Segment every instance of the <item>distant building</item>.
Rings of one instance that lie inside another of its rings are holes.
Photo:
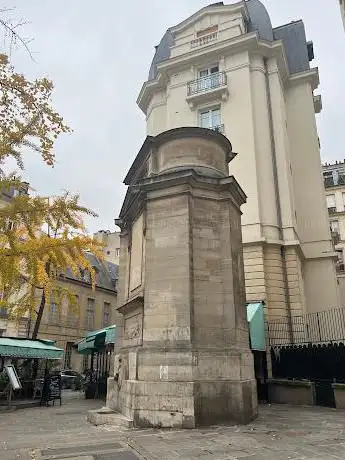
[[[104,256],[106,260],[115,264],[119,266],[120,248],[120,232],[111,232],[108,230],[100,230],[93,235],[96,240],[103,243],[105,247],[104,248]]]
[[[336,268],[341,300],[341,304],[345,306],[345,158],[343,162],[336,162],[333,164],[323,164],[323,174],[329,219],[329,223],[337,255]]]
[[[38,338],[55,340],[57,346],[65,350],[64,367],[82,371],[84,367],[83,357],[76,352],[73,346],[90,332],[109,326],[116,323],[117,315],[121,316],[116,312],[117,295],[118,266],[106,261],[101,263],[94,255],[88,254],[89,259],[96,272],[96,290],[92,291],[90,273],[81,271],[80,276],[74,276],[69,269],[58,283],[67,288],[77,296],[77,308],[74,308],[66,302],[59,306],[52,300],[47,301],[39,331]],[[37,291],[37,306],[39,303],[40,291]],[[28,326],[32,333],[34,324]]]
[[[0,337],[4,336],[21,337],[27,337],[27,318],[23,318],[18,322],[9,320],[7,308],[0,307]],[[20,195],[29,195],[29,184],[23,181],[22,186],[19,191],[13,187],[11,187],[8,189],[3,189],[0,193],[0,207],[6,206],[15,196]],[[9,225],[13,225],[10,221]],[[0,296],[4,295],[0,292]]]

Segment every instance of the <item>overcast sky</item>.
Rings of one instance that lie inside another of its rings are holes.
[[[28,181],[42,194],[58,194],[64,189],[80,193],[83,203],[97,212],[100,218],[87,220],[89,230],[106,229],[115,230],[113,220],[118,214],[125,191],[122,181],[128,169],[145,137],[145,117],[136,105],[136,99],[142,84],[146,79],[154,50],[167,28],[178,23],[202,7],[214,2],[203,0],[176,0],[169,2],[158,0],[103,0],[96,2],[89,0],[16,0],[14,17],[27,19],[31,23],[25,27],[25,35],[35,37],[31,47],[34,52],[36,64],[21,50],[14,52],[12,60],[17,70],[32,78],[47,76],[55,83],[54,106],[74,130],[73,134],[63,136],[56,145],[57,164],[54,169],[47,168],[33,153],[26,161]],[[321,84],[319,89],[323,98],[323,111],[318,117],[319,133],[322,149],[322,160],[345,159],[344,139],[345,123],[345,34],[341,19],[338,0],[262,0],[268,10],[274,27],[301,18],[305,24],[308,40],[313,40],[316,59],[312,62],[312,66],[319,66]]]

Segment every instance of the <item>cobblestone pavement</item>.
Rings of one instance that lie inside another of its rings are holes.
[[[75,395],[66,397],[62,406],[25,409],[9,413],[0,413],[0,460],[33,460],[54,459],[85,460],[175,460],[179,459],[224,460],[242,459],[247,460],[334,460],[345,459],[345,412],[319,407],[308,408],[283,406],[261,406],[259,418],[252,424],[245,426],[223,426],[194,430],[127,430],[114,427],[95,427],[86,423],[86,411],[103,405],[100,401],[86,401],[80,396],[78,400]]]

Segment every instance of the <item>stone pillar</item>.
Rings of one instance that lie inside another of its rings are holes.
[[[143,284],[130,291],[118,309],[124,316],[122,347],[117,358],[121,357],[122,370],[118,383],[119,390],[118,409],[138,426],[192,427],[230,420],[245,424],[257,415],[257,401],[252,354],[249,347],[246,313],[240,205],[245,202],[245,195],[234,178],[228,175],[228,163],[233,157],[230,143],[223,135],[201,128],[178,128],[146,140],[125,180],[129,189],[117,223],[130,234],[139,218],[144,220],[143,237],[144,241]],[[120,284],[127,286],[126,273],[140,268],[120,266]],[[135,245],[134,239],[127,248],[130,252]],[[139,237],[133,233],[131,239]]]

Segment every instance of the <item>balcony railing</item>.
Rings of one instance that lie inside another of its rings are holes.
[[[191,41],[191,48],[197,48],[201,46],[207,45],[209,43],[217,40],[218,38],[218,34],[217,32],[213,32],[213,33],[208,34],[198,38]]]
[[[340,174],[337,176],[325,176],[324,174],[324,184],[325,188],[340,186],[345,186],[345,174]]]
[[[187,92],[188,96],[195,94],[201,93],[227,85],[227,78],[225,72],[218,72],[205,77],[200,78],[193,81],[188,82],[187,87]]]
[[[213,126],[209,129],[211,129],[215,131],[223,134],[224,132],[224,124],[219,124],[221,125]]]

